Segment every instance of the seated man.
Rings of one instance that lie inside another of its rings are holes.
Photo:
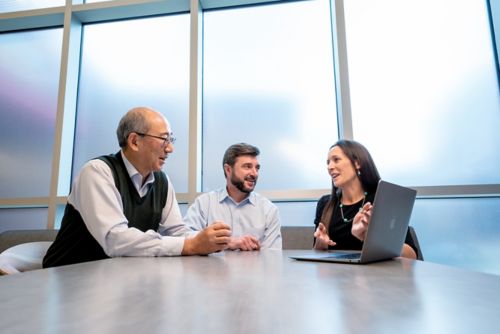
[[[85,164],[75,181],[67,203],[60,230],[44,258],[43,267],[50,267],[121,256],[167,256],[201,254],[207,254],[225,249],[228,244],[231,233],[227,225],[220,223],[211,225],[191,238],[187,237],[193,232],[183,224],[174,189],[168,177],[161,170],[169,154],[173,152],[174,139],[168,121],[162,114],[149,108],[139,107],[128,111],[121,120],[117,129],[118,142],[121,149],[118,153],[93,159]]]
[[[257,250],[264,248],[282,249],[280,217],[277,207],[267,199],[253,191],[257,182],[260,166],[257,157],[260,153],[258,148],[244,143],[231,145],[226,151],[223,158],[223,169],[226,180],[226,187],[200,195],[189,208],[183,221],[194,230],[199,231],[210,226],[210,223],[225,223],[231,227],[232,233],[228,248],[232,250]]]

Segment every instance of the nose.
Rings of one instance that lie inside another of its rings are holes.
[[[329,174],[333,173],[336,168],[336,165],[334,163],[330,162],[327,166],[327,170],[328,174]]]
[[[165,147],[165,151],[168,153],[173,153],[174,149],[174,144],[171,142],[169,142]]]

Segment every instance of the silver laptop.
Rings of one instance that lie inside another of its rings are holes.
[[[417,192],[415,190],[380,180],[374,200],[371,221],[368,227],[366,237],[361,251],[347,251],[343,250],[329,251],[316,251],[312,250],[311,253],[298,255],[289,257],[298,260],[343,263],[356,263],[360,264],[391,259],[400,255],[405,239],[409,223]]]

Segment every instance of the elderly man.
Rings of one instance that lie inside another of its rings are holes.
[[[191,230],[184,225],[173,187],[168,177],[161,170],[168,156],[174,149],[174,140],[168,120],[160,113],[150,108],[139,107],[130,110],[122,118],[117,129],[118,142],[121,149],[118,153],[93,159],[86,163],[75,181],[67,203],[60,230],[53,244],[48,250],[43,262],[43,267],[50,267],[121,256],[167,256],[201,254],[207,254],[227,248],[231,233],[230,228],[222,223],[213,224],[194,236]]]

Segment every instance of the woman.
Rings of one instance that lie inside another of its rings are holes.
[[[342,249],[361,250],[367,226],[370,221],[372,210],[372,205],[380,177],[374,162],[368,150],[358,142],[349,140],[340,140],[329,149],[327,161],[328,172],[332,178],[332,194],[321,197],[317,205],[315,223],[316,227],[314,249],[320,250],[335,249]],[[416,259],[416,248],[412,243],[408,232],[406,239],[400,256]]]

